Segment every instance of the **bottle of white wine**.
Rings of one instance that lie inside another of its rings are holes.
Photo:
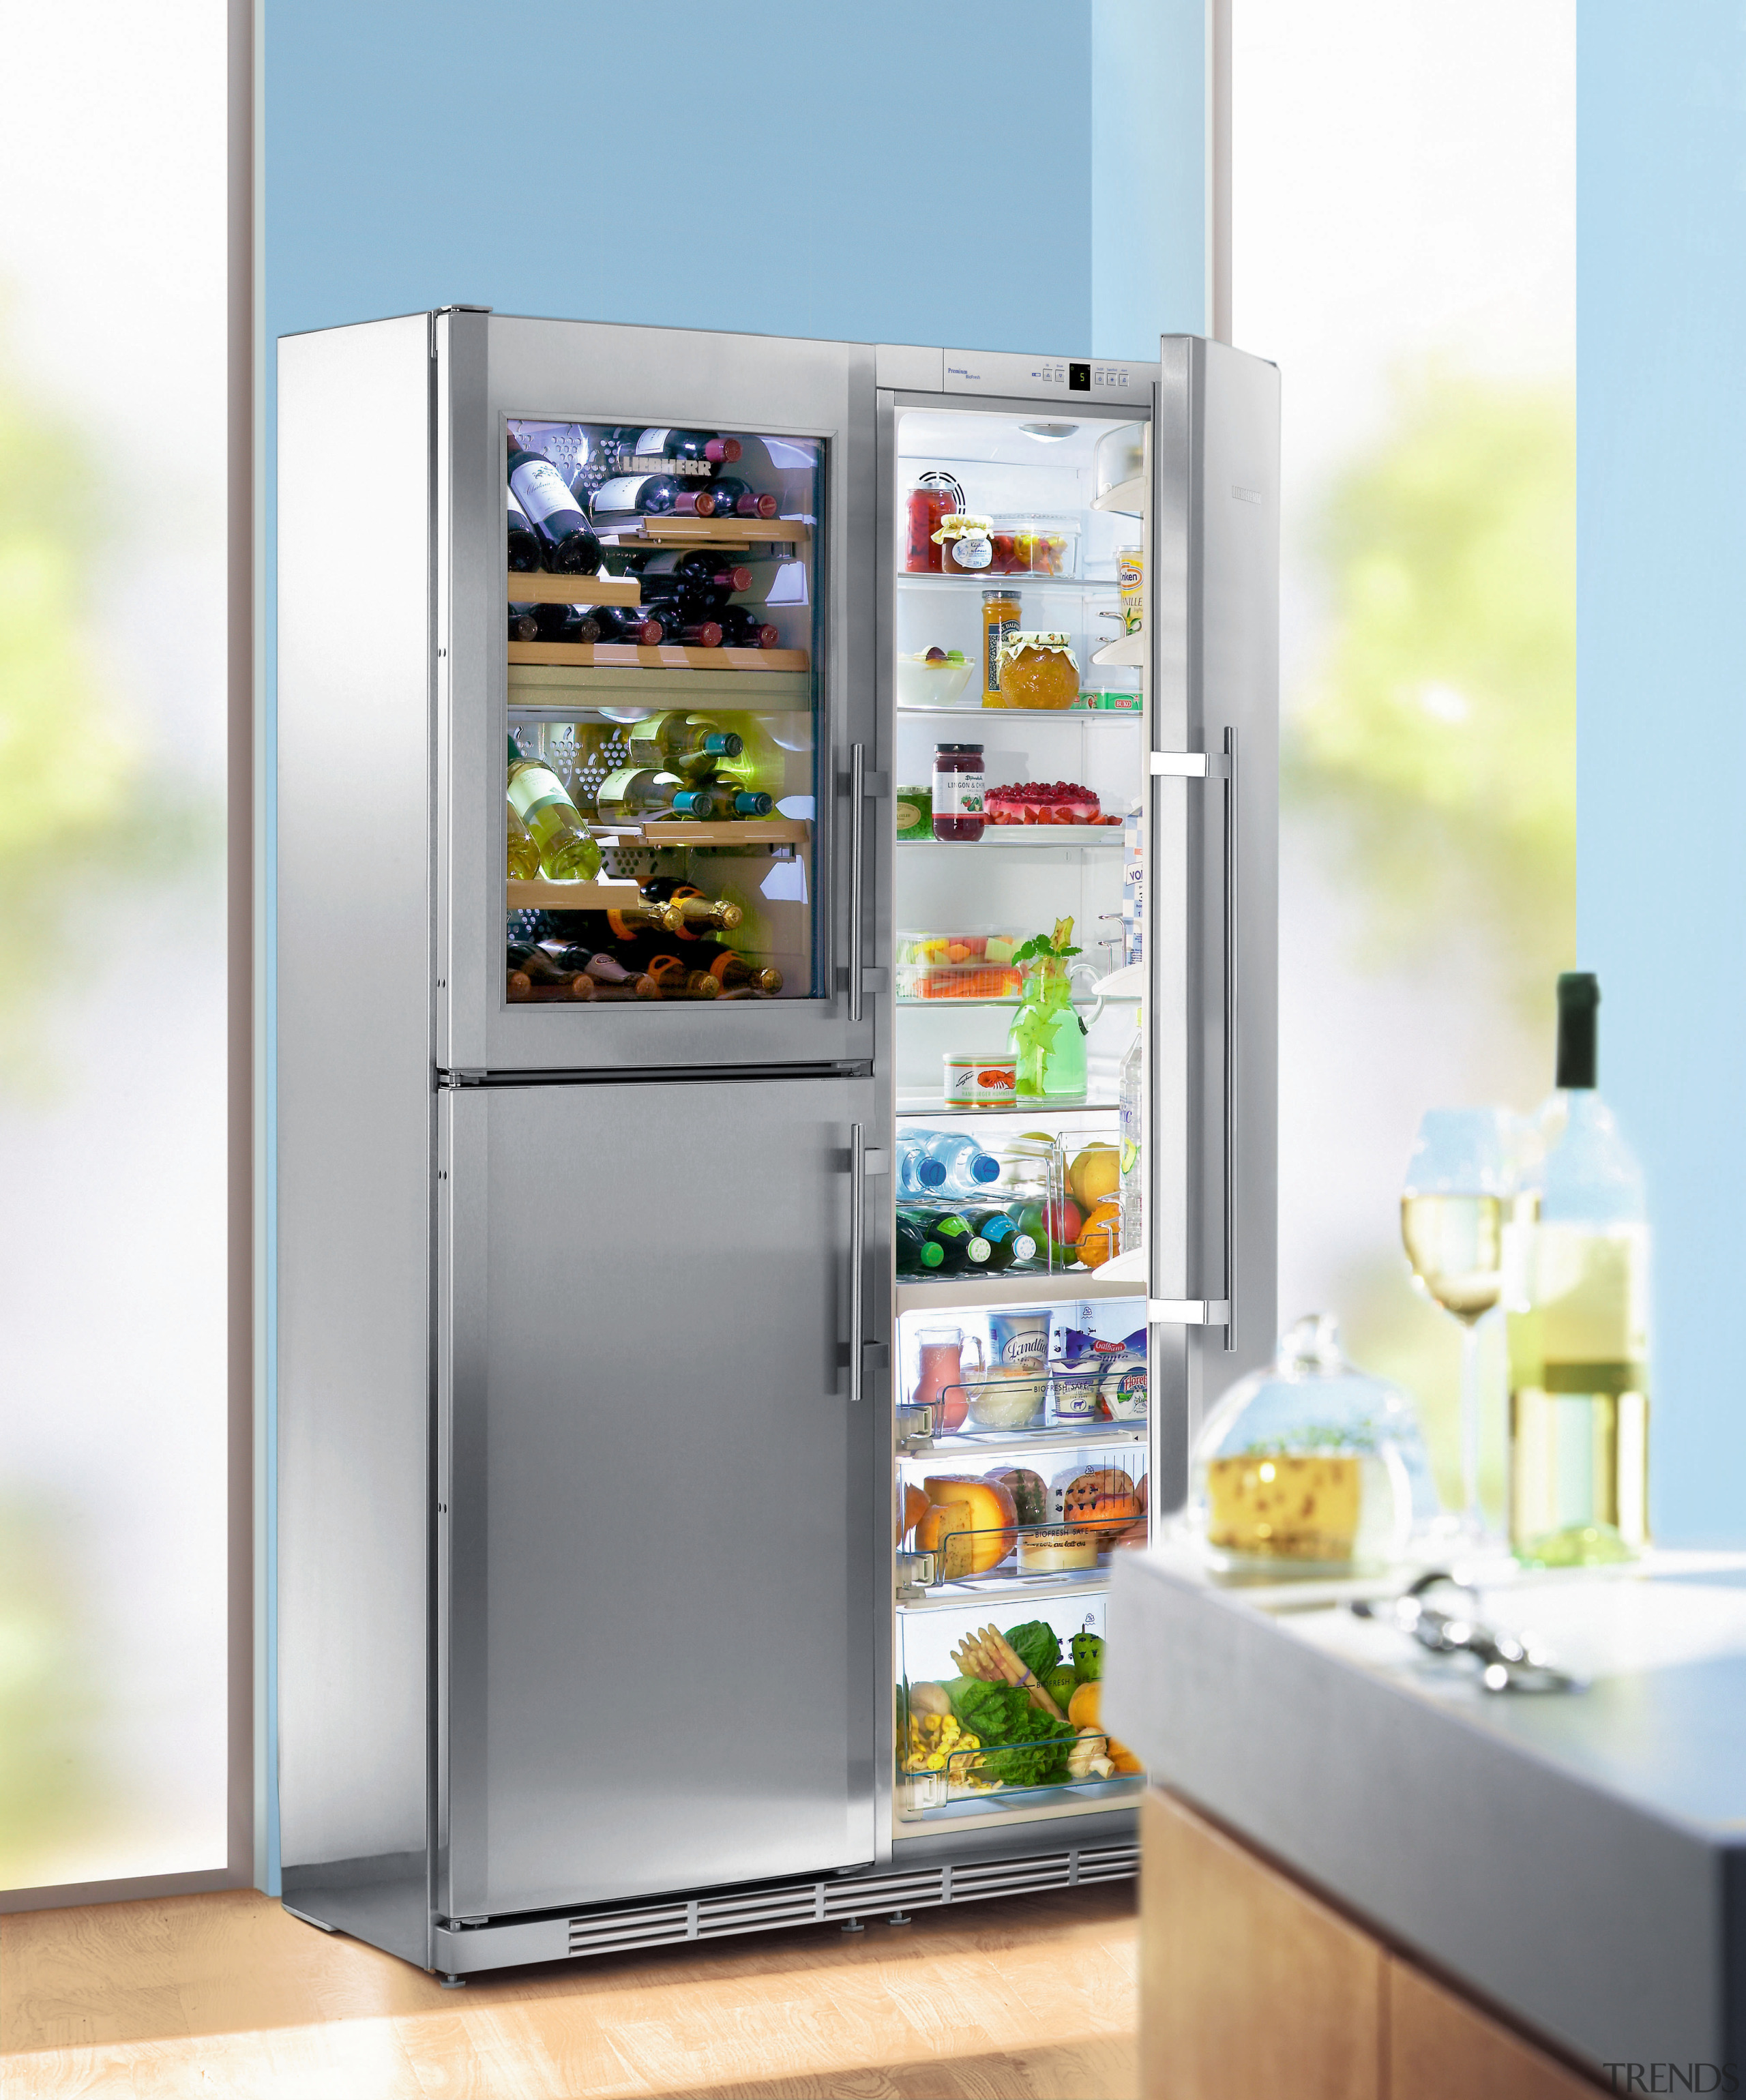
[[[553,880],[593,880],[601,870],[601,851],[562,783],[541,759],[524,757],[512,735],[508,738],[508,798],[537,846],[541,868]]]
[[[1596,1090],[1598,980],[1589,973],[1566,973],[1559,977],[1556,1090],[1540,1114],[1545,1152],[1538,1175],[1537,1213],[1528,1229],[1519,1299],[1508,1314],[1510,1401],[1510,1538],[1517,1558],[1530,1566],[1571,1566],[1631,1560],[1647,1543],[1649,1238],[1641,1172]]]
[[[596,801],[601,822],[610,823],[671,813],[675,816],[705,821],[715,814],[714,797],[681,776],[644,766],[628,766],[614,772],[602,783]]]

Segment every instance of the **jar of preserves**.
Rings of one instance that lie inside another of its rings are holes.
[[[1018,629],[1022,615],[1020,593],[1008,587],[986,588],[982,591],[983,642],[983,706],[999,707],[1002,704],[1000,691],[1001,661],[1007,638]]]
[[[1058,710],[1073,708],[1080,691],[1078,669],[1068,635],[1062,632],[1016,630],[1007,637],[1002,656],[999,681],[999,704],[1004,708]]]
[[[986,516],[960,513],[945,517],[933,537],[939,543],[941,572],[946,576],[986,576],[993,561],[992,519]]]
[[[933,774],[933,828],[934,838],[951,842],[972,843],[981,840],[984,829],[984,746],[980,743],[942,743],[936,747]]]
[[[909,498],[908,532],[906,569],[908,573],[937,574],[941,572],[941,553],[937,535],[944,518],[963,510],[963,491],[954,477],[932,470],[922,474]]]

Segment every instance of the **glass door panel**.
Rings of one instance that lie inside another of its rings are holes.
[[[507,893],[505,999],[509,1006],[792,1000],[823,996],[816,862],[822,652],[819,536],[824,510],[825,442],[804,437],[531,420],[506,419]]]

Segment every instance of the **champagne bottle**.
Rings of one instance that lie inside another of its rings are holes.
[[[545,915],[553,937],[569,944],[597,950],[608,949],[655,932],[672,933],[682,923],[680,915],[666,903],[634,899],[601,910],[558,910]]]
[[[639,515],[712,515],[714,507],[705,492],[712,484],[704,483],[694,489],[667,475],[645,474],[614,476],[602,484],[590,500],[590,514],[596,523],[608,523]]]
[[[508,610],[508,638],[511,642],[530,642],[537,638],[540,632],[536,607],[533,604],[510,602]]]
[[[592,880],[600,872],[601,852],[562,783],[542,760],[523,757],[512,735],[508,739],[508,796],[537,845],[542,871],[553,880]]]
[[[694,591],[743,591],[752,587],[752,568],[743,564],[728,564],[721,552],[706,549],[667,549],[650,557],[638,571],[646,598],[655,596],[680,594]]]
[[[542,455],[519,448],[512,440],[508,457],[509,487],[540,540],[545,567],[554,573],[587,575],[599,571],[602,550],[558,468]]]
[[[715,814],[713,797],[680,775],[634,765],[619,770],[602,781],[597,796],[597,809],[602,822],[610,823],[668,814],[694,820],[708,820]]]
[[[718,475],[706,485],[705,495],[698,501],[699,514],[762,519],[774,518],[779,507],[776,496],[754,492],[747,483],[737,477]],[[703,508],[706,499],[709,508]]]
[[[773,997],[782,990],[784,981],[781,971],[774,966],[754,964],[736,951],[716,942],[699,942],[696,963],[714,977],[724,991],[742,988]]]
[[[606,952],[592,951],[585,942],[570,946],[561,951],[558,960],[560,968],[586,973],[598,987],[620,987],[640,997],[653,997],[657,989],[654,980],[642,973],[632,971],[615,956]]]
[[[538,845],[523,824],[512,800],[507,805],[507,870],[509,878],[518,880],[536,880],[541,872]]]
[[[520,996],[536,996],[540,993],[575,999],[593,999],[596,989],[591,979],[578,970],[565,968],[539,944],[511,941],[506,951],[509,973],[523,975],[529,982],[529,992]]]
[[[707,716],[670,712],[652,716],[631,727],[627,747],[632,763],[691,776],[709,773],[723,761],[739,757],[744,747],[739,734],[721,729]]]
[[[514,492],[508,495],[507,536],[507,567],[511,572],[523,573],[539,571],[542,565],[540,540]]]
[[[664,638],[664,627],[659,618],[649,609],[602,606],[591,608],[591,613],[598,627],[600,641],[651,646],[659,645]]]
[[[1641,1172],[1596,1090],[1598,980],[1588,973],[1566,973],[1558,980],[1559,1029],[1555,1091],[1540,1114],[1545,1152],[1537,1175],[1537,1212],[1527,1229],[1523,1277],[1509,1316],[1511,1543],[1518,1558],[1530,1565],[1572,1566],[1635,1559],[1648,1542],[1647,1506],[1649,1238]]]
[[[666,928],[691,939],[707,929],[731,930],[740,925],[744,916],[742,907],[729,900],[708,898],[695,885],[672,876],[653,878],[642,887],[643,898],[667,907]]]

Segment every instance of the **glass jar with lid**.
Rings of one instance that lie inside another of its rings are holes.
[[[1413,1404],[1398,1387],[1355,1369],[1343,1352],[1335,1318],[1314,1314],[1297,1321],[1281,1339],[1272,1363],[1233,1384],[1209,1414],[1197,1439],[1191,1462],[1188,1524],[1214,1572],[1252,1579],[1341,1577],[1381,1571],[1426,1543],[1439,1505]]]
[[[942,573],[947,576],[986,577],[993,560],[992,518],[985,515],[961,513],[944,517],[933,536],[941,549]]]
[[[1079,672],[1068,634],[1056,631],[1014,630],[1007,636],[1002,654],[999,683],[999,704],[1003,708],[1060,710],[1073,708],[1079,697]]]

